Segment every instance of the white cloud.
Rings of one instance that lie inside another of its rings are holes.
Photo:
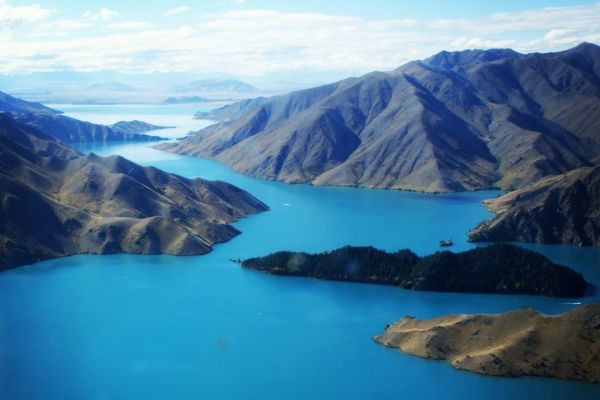
[[[513,47],[517,44],[514,40],[508,39],[502,39],[498,40],[490,39],[485,39],[477,37],[468,37],[464,36],[456,39],[450,43],[450,48],[455,49],[471,49],[478,48],[476,49],[493,48],[509,48]]]
[[[373,70],[390,70],[410,60],[423,58],[442,50],[458,50],[468,48],[512,47],[519,51],[550,51],[563,49],[584,41],[600,43],[600,4],[558,9],[543,9],[492,15],[479,19],[422,21],[401,18],[372,20],[357,16],[341,16],[312,13],[283,12],[274,10],[238,10],[203,16],[195,26],[159,27],[136,21],[106,24],[105,28],[83,38],[72,34],[53,40],[30,34],[0,39],[0,72],[58,69],[99,70],[117,70],[127,72],[172,71],[218,72],[239,75],[260,75],[265,73],[304,70],[339,71],[345,74],[357,74]],[[116,12],[106,14],[114,17]],[[93,19],[90,13],[87,22]]]
[[[118,16],[120,12],[106,8],[102,8],[96,12],[88,11],[86,11],[83,15],[83,17],[89,20],[102,20],[107,21],[112,19]]]
[[[167,17],[184,13],[188,12],[190,9],[190,7],[188,6],[177,6],[179,7],[172,8],[166,11],[163,15]]]
[[[220,0],[215,3],[218,6],[223,7],[229,5],[234,5],[232,6],[244,4],[245,2],[245,0]]]
[[[13,6],[0,0],[0,29],[12,29],[23,23],[31,23],[43,20],[56,12],[56,10],[38,5],[37,4],[21,6]]]
[[[135,30],[146,29],[151,28],[152,24],[146,22],[134,21],[126,21],[124,22],[113,23],[106,25],[107,28],[113,30]]]
[[[59,19],[48,23],[41,24],[36,27],[36,30],[41,32],[50,31],[69,31],[82,29],[90,27],[92,25],[90,22],[82,21],[67,19]]]
[[[544,35],[544,39],[547,40],[552,41],[561,40],[574,34],[577,32],[571,29],[552,29]]]
[[[550,51],[559,50],[574,46],[582,42],[600,43],[600,3],[568,7],[553,7],[515,12],[496,13],[483,18],[475,19],[438,20],[431,21],[426,25],[434,32],[453,32],[460,36],[451,43],[453,49],[472,48],[511,47],[523,52],[538,51]],[[531,37],[527,39],[519,39],[519,34]]]
[[[433,20],[427,24],[429,28],[465,31],[474,31],[480,34],[493,34],[523,31],[544,31],[556,29],[587,29],[598,26],[598,19],[600,15],[600,3],[590,5],[567,7],[555,7],[515,12],[505,12],[492,14],[486,17],[475,19],[449,19]]]

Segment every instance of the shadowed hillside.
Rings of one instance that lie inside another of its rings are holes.
[[[523,189],[512,192],[497,199],[486,202],[488,207],[498,214],[484,222],[470,232],[470,238],[474,241],[516,241],[535,242],[552,244],[563,243],[588,246],[600,246],[600,166],[576,169],[561,175],[546,178]]]
[[[117,141],[125,141],[130,140],[145,141],[159,140],[163,138],[157,136],[143,135],[145,131],[161,128],[139,121],[121,122],[112,126],[99,125],[60,115],[61,112],[42,105],[38,103],[24,101],[0,92],[0,113],[9,114],[12,119],[36,129],[67,143]]]
[[[229,240],[241,232],[228,224],[249,214],[267,210],[265,205],[241,189],[223,182],[188,179],[150,167],[142,167],[119,156],[104,158],[92,154],[82,155],[55,139],[13,119],[9,115],[0,113],[0,270],[44,259],[79,253],[103,254],[124,252],[142,254],[166,253],[180,255],[202,254],[210,251],[213,244]]]
[[[246,175],[287,182],[403,189],[431,192],[444,192],[499,187],[509,190],[523,187],[544,177],[595,164],[600,159],[600,48],[590,44],[583,44],[570,50],[558,53],[524,55],[510,50],[443,52],[428,59],[409,63],[391,72],[379,72],[285,95],[230,106],[213,113],[220,119],[234,118],[204,129],[198,134],[177,142],[158,145],[163,150],[220,160]]]

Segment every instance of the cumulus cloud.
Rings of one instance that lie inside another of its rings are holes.
[[[409,18],[372,20],[357,16],[346,16],[253,9],[229,11],[201,16],[194,25],[174,26],[166,23],[156,26],[140,22],[110,23],[85,39],[69,34],[58,41],[28,35],[16,35],[3,41],[0,47],[0,72],[61,68],[85,70],[118,70],[126,72],[172,71],[218,72],[236,75],[260,75],[272,72],[304,70],[338,71],[349,74],[392,69],[408,61],[426,57],[441,50],[457,50],[469,48],[511,47],[521,51],[550,51],[563,49],[583,41],[600,42],[600,3],[590,5],[557,9],[550,8],[492,15],[476,19],[421,21]],[[109,9],[102,18],[100,12],[87,15],[87,20],[106,20],[118,15]],[[52,58],[35,57],[52,53]]]
[[[245,3],[245,0],[220,0],[215,3],[218,6],[223,7],[229,5],[240,5]]]
[[[486,17],[475,19],[443,19],[430,21],[427,26],[434,29],[446,29],[464,31],[473,31],[479,34],[494,34],[521,31],[544,31],[556,29],[587,29],[598,26],[598,18],[600,14],[600,3],[583,6],[561,7],[553,7],[515,12],[505,12],[492,14]]]
[[[177,6],[179,7],[172,8],[166,11],[163,15],[167,17],[184,13],[190,11],[190,7],[188,6]]]
[[[36,27],[36,31],[42,32],[55,31],[70,31],[82,29],[92,26],[91,22],[75,20],[67,19],[60,19],[47,23],[41,24]]]
[[[585,42],[600,43],[600,26],[597,22],[600,17],[600,2],[595,4],[567,7],[553,7],[515,12],[496,13],[483,18],[475,19],[451,19],[430,21],[425,25],[433,32],[453,32],[461,36],[452,41],[452,47],[457,49],[472,48],[512,47],[523,52],[540,51],[552,51],[564,49]],[[524,32],[527,39],[519,38]]]
[[[147,22],[135,21],[123,21],[125,22],[112,23],[105,26],[109,29],[116,30],[134,30],[147,29],[153,25]]]
[[[38,5],[37,4],[21,6],[14,6],[0,0],[0,29],[10,29],[24,23],[31,23],[46,19],[47,18],[56,12],[56,10]]]
[[[106,8],[102,8],[96,12],[88,11],[86,11],[83,15],[83,17],[89,20],[100,20],[107,21],[112,19],[118,16],[120,12]]]

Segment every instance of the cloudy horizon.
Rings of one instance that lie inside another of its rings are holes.
[[[529,2],[544,6],[518,6],[512,1],[464,18],[451,15],[440,4],[439,11],[424,13],[418,10],[391,9],[384,15],[370,15],[356,6],[345,8],[342,3],[337,7],[314,11],[291,7],[283,2],[277,4],[279,8],[265,8],[261,2],[250,0],[219,0],[212,2],[174,4],[170,2],[153,1],[142,14],[117,3],[104,6],[90,2],[72,9],[64,2],[34,2],[0,1],[0,73],[7,74],[63,70],[86,71],[113,71],[127,73],[169,72],[220,73],[235,76],[261,76],[280,73],[357,74],[377,70],[391,70],[411,60],[424,58],[442,50],[509,47],[521,52],[562,50],[584,42],[600,43],[600,3],[554,1],[551,7],[542,1]]]

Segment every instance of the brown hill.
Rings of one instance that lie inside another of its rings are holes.
[[[240,232],[228,223],[247,215],[268,209],[265,205],[241,189],[223,182],[188,179],[150,167],[142,167],[121,157],[102,158],[93,154],[81,155],[59,141],[32,128],[18,123],[8,115],[0,113],[0,270],[49,258],[78,253],[92,253],[101,254],[123,252],[143,254],[166,253],[180,255],[202,254],[208,252],[213,244],[231,239]]]
[[[437,360],[447,360],[455,368],[487,375],[502,376],[539,376],[596,382],[600,382],[600,304],[578,306],[571,311],[555,316],[543,315],[529,308],[502,314],[450,315],[427,320],[420,320],[413,317],[406,317],[386,328],[383,334],[374,338],[377,343],[415,356]]]

